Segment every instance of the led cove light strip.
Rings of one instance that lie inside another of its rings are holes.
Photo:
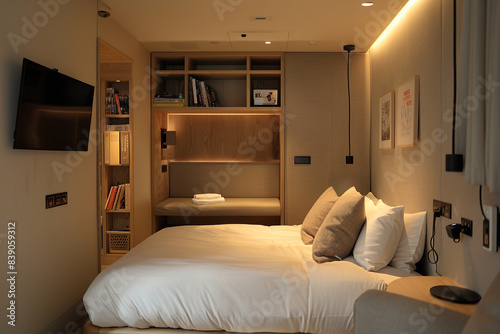
[[[389,33],[398,23],[406,14],[409,10],[417,1],[418,0],[409,0],[407,3],[394,18],[380,35],[370,48],[375,46],[378,42],[384,39]]]

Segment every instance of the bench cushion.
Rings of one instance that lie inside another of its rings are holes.
[[[191,198],[170,198],[155,205],[155,214],[162,216],[280,216],[280,202],[278,198],[225,198],[225,203],[205,205],[194,205]]]

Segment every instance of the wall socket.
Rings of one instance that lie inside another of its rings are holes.
[[[433,202],[433,209],[441,208],[441,215],[446,218],[451,219],[452,205],[449,203],[444,202],[439,200],[434,199]]]
[[[498,248],[498,227],[497,225],[498,211],[496,206],[488,206],[484,205],[483,208],[484,213],[487,219],[483,220],[483,247],[488,250],[492,252],[496,252]]]
[[[465,234],[471,237],[472,237],[472,228],[473,222],[470,220],[462,217],[461,220],[461,233]]]

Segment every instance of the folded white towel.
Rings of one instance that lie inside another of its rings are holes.
[[[194,197],[196,199],[215,199],[223,197],[220,195],[222,194],[210,193],[205,193],[203,194],[195,194]]]
[[[224,203],[225,201],[226,200],[222,197],[218,198],[206,199],[199,199],[193,198],[192,201],[194,204],[199,205],[204,205],[213,204]]]

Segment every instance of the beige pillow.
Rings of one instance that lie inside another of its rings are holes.
[[[330,186],[317,200],[313,205],[304,219],[301,228],[301,237],[304,244],[309,245],[313,243],[313,240],[319,228],[322,224],[325,218],[332,207],[337,200],[338,196],[333,188]]]
[[[335,203],[319,229],[314,239],[312,248],[314,260],[319,263],[341,260],[349,255],[355,244],[361,229],[365,221],[365,208],[364,197],[353,186],[343,194]]]

